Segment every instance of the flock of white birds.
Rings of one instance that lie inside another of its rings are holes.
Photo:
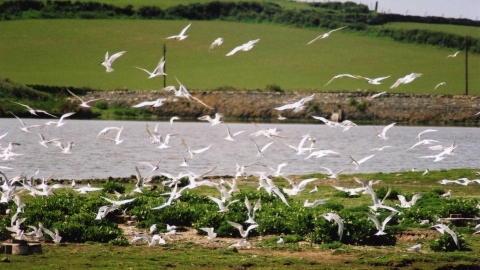
[[[163,205],[152,208],[152,212],[170,206],[179,199],[184,190],[205,186],[217,189],[220,194],[220,198],[208,196],[219,208],[219,212],[229,211],[228,206],[239,201],[231,201],[232,193],[239,192],[238,180],[247,175],[244,169],[257,163],[242,166],[238,165],[232,183],[222,179],[219,183],[204,179],[204,176],[214,171],[215,167],[201,174],[197,174],[186,169],[189,160],[195,156],[209,150],[210,146],[199,149],[191,149],[183,138],[181,140],[187,154],[181,166],[183,170],[177,176],[164,172],[158,173],[170,179],[162,184],[172,189]],[[20,226],[26,218],[17,218],[25,206],[20,199],[19,193],[26,192],[33,196],[47,196],[54,195],[53,190],[65,187],[59,184],[51,185],[47,183],[54,175],[42,180],[42,184],[36,186],[34,180],[39,171],[29,178],[24,173],[9,179],[4,172],[13,169],[7,166],[0,166],[1,174],[3,180],[1,204],[13,200],[17,206],[17,213],[12,217],[11,224],[7,229],[11,231],[16,239],[24,239],[29,235],[41,240],[43,233],[49,234],[55,243],[60,243],[61,239],[59,232],[55,228],[55,233],[43,227],[41,223],[37,227],[27,226],[33,230],[25,233]],[[282,168],[289,165],[289,161],[270,169],[272,173],[260,172],[252,172],[258,175],[258,190],[263,189],[277,197],[289,206],[286,196],[295,196],[304,191],[309,183],[313,183],[317,178],[306,179],[297,184],[281,172]],[[347,192],[351,195],[368,194],[372,196],[373,205],[370,207],[374,213],[380,208],[392,212],[381,224],[375,214],[367,213],[368,218],[374,223],[379,231],[374,235],[383,235],[387,224],[394,216],[400,213],[396,208],[387,205],[377,198],[372,186],[375,182],[366,183],[357,179],[362,186],[357,188],[347,188],[335,186],[336,189]],[[61,138],[46,139],[38,130],[50,126],[61,128],[74,111],[63,115],[57,120],[40,125],[26,125],[20,117],[15,116],[21,124],[20,129],[26,133],[37,133],[40,138],[39,143],[45,147],[52,145],[60,148],[62,153],[71,154],[76,142],[62,143]],[[257,157],[262,157],[270,145],[287,137],[280,135],[277,129],[264,129],[254,124],[259,130],[249,136],[257,150]],[[307,133],[297,145],[284,144],[294,150],[296,155],[306,155],[306,159],[338,154],[334,151],[315,147],[316,139]],[[242,224],[230,221],[229,224],[238,229],[242,238],[230,247],[245,247],[249,245],[247,239],[249,232],[258,226],[254,219],[254,214],[262,207],[260,198],[253,207],[245,196],[245,204],[248,210],[248,219],[244,222],[249,225],[245,230]],[[155,164],[143,163],[151,168],[148,177],[142,177],[139,169],[135,166],[137,182],[134,192],[141,193],[161,166],[161,159]],[[122,205],[129,203],[136,199],[121,200],[122,194],[116,194],[118,200],[102,197],[109,203],[99,209],[96,219],[102,219]],[[287,110],[297,113],[303,110],[309,102],[314,99],[315,93],[295,102],[274,108],[278,111],[280,120],[286,119],[280,113]],[[106,127],[97,134],[97,139],[111,141],[118,145],[123,142],[121,135],[124,127]],[[147,124],[147,133],[153,144],[158,144],[160,149],[170,148],[169,141],[180,133],[167,134],[164,139],[156,128],[152,130]],[[456,142],[450,146],[435,145],[429,148],[439,154],[423,156],[419,158],[431,158],[436,163],[454,154]],[[213,118],[207,115],[197,119],[210,122],[212,126],[223,124],[227,130],[225,140],[234,142],[243,131],[232,133],[227,125],[221,120],[222,114],[217,112]],[[165,244],[165,239],[158,234],[154,234],[157,229],[155,223],[150,229],[150,233],[136,235],[131,241],[136,242],[144,240],[151,246],[158,244]],[[173,92],[176,97],[195,101],[207,107],[212,108],[191,95],[185,86],[177,80],[179,87],[169,86],[163,90]],[[0,146],[0,160],[8,161],[20,156],[15,149],[21,145],[17,142],[11,142],[5,147]],[[323,117],[312,116],[332,128],[342,128],[344,132],[357,125],[348,120],[339,123],[328,120]],[[139,67],[135,67],[149,74],[149,79],[167,75],[164,71],[165,61],[163,57],[152,72]],[[390,76],[371,79],[357,75],[341,74],[332,78],[327,84],[336,79],[346,77],[357,79],[363,79],[372,84],[379,84]],[[105,66],[107,72],[113,72],[112,63],[126,52],[122,51],[109,56],[108,51],[101,65]],[[334,213],[326,213],[322,216],[329,221],[334,220],[338,225],[338,237],[342,239],[344,224],[340,216]],[[394,88],[411,82],[423,74],[412,73],[397,80],[390,88]],[[225,56],[230,56],[240,51],[249,51],[260,39],[255,39],[233,49]],[[73,180],[71,187],[81,194],[102,190],[88,185],[79,187]],[[399,194],[400,208],[411,208],[422,194],[418,193],[409,203],[403,196]],[[167,100],[158,99],[153,101],[144,101],[132,107],[139,108],[147,106],[160,107]],[[410,149],[420,145],[434,144],[435,140],[422,139],[420,135],[437,130],[428,129],[417,135],[418,141]],[[436,224],[432,226],[442,233],[447,232],[451,235],[458,246],[458,238],[445,224]],[[356,169],[375,155],[373,154],[362,158],[356,158],[349,156]],[[56,116],[42,110],[34,109],[27,105],[15,102],[26,109],[33,115],[40,113],[56,118]],[[283,177],[291,187],[280,189],[273,181],[273,177]],[[380,131],[375,129],[379,138],[384,141],[388,139],[386,132],[396,124],[392,123]],[[85,101],[67,89],[72,96],[80,102],[79,106],[85,108],[99,99]],[[326,171],[329,178],[335,179],[350,168],[343,169],[336,173],[326,167],[321,167]],[[320,35],[306,44],[308,45],[319,39],[327,38],[334,32],[345,28],[345,26]],[[253,137],[264,136],[272,140],[264,146],[259,146]],[[186,33],[191,23],[177,35],[166,38],[182,40],[187,38]],[[305,201],[304,207],[314,207],[324,203],[329,199],[320,199],[313,202]],[[211,240],[216,237],[215,228],[200,228],[207,233],[207,239]],[[183,177],[188,177],[190,183],[182,188],[177,187]],[[222,44],[223,38],[218,38],[210,46],[210,50]],[[175,228],[169,226],[167,234],[175,234]],[[416,251],[420,250],[421,242],[410,249]],[[381,151],[391,146],[386,145],[373,151]],[[113,138],[106,135],[115,130],[116,134]],[[170,124],[179,119],[178,117],[172,117]],[[0,143],[8,134],[0,135]],[[450,191],[442,197],[450,198]],[[318,192],[317,186],[310,193]],[[20,192],[16,190],[17,186],[22,186]],[[277,244],[283,244],[283,237]],[[456,57],[457,53],[448,57]],[[460,180],[452,180],[460,184]],[[371,97],[374,98],[384,92]]]

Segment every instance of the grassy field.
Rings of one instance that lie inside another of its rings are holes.
[[[233,242],[238,239],[223,238],[209,244],[202,240],[202,236],[182,237],[181,231],[174,241],[168,241],[166,246],[149,247],[144,244],[122,247],[96,243],[77,244],[65,243],[59,246],[48,244],[43,246],[43,254],[24,256],[10,256],[9,269],[82,269],[86,268],[117,269],[142,269],[175,267],[179,269],[223,269],[227,268],[240,269],[325,269],[338,269],[346,266],[350,269],[432,269],[442,267],[446,269],[461,269],[466,266],[479,265],[478,252],[480,248],[480,235],[471,235],[465,227],[462,234],[471,250],[448,252],[432,252],[427,244],[441,235],[427,227],[412,229],[418,234],[431,235],[424,239],[398,239],[396,246],[357,246],[337,244],[310,244],[308,240],[297,243],[288,243],[283,246],[275,245],[278,236],[272,235],[250,238],[253,248],[238,251],[226,248],[224,241]],[[452,197],[472,198],[480,196],[480,185],[472,183],[468,187],[457,185],[442,186],[437,182],[442,179],[457,179],[463,177],[475,180],[477,169],[456,169],[445,171],[431,171],[427,176],[421,176],[422,172],[410,172],[344,175],[337,180],[324,179],[325,175],[290,176],[294,179],[316,177],[320,178],[299,196],[292,197],[291,204],[309,199],[328,198],[349,207],[372,203],[369,194],[358,197],[338,197],[331,184],[354,187],[359,185],[354,183],[353,176],[366,180],[383,180],[380,184],[375,185],[375,190],[384,187],[391,187],[400,194],[428,191],[434,188],[452,189]],[[239,188],[244,192],[253,191],[257,185],[256,179],[239,182]],[[204,195],[213,195],[218,193],[215,189],[204,187],[192,191]],[[406,250],[419,240],[424,244],[422,249],[418,254]],[[314,185],[318,185],[319,192],[311,195],[307,192]],[[275,179],[279,187],[286,186],[286,180]],[[320,206],[315,208],[320,216],[325,210]],[[397,200],[387,200],[386,205],[394,205]],[[27,205],[29,196],[22,194]],[[97,192],[84,196],[98,196]],[[127,185],[127,190],[133,189],[133,185]]]
[[[476,38],[480,38],[480,27],[466,26],[453,25],[433,24],[412,23],[400,22],[395,22],[393,23],[389,23],[385,25],[380,27],[400,29],[406,29],[404,30],[414,29],[418,29],[436,31],[449,33],[463,36],[467,35]]]
[[[149,90],[163,88],[163,78],[147,80],[148,75],[133,66],[153,69],[163,54],[163,44],[167,45],[167,85],[176,85],[175,76],[189,89],[209,90],[227,86],[243,89],[264,89],[266,85],[276,84],[284,90],[345,90],[372,89],[376,91],[408,92],[413,93],[461,94],[465,92],[464,57],[446,58],[453,51],[426,46],[398,43],[385,38],[378,38],[350,33],[347,29],[337,32],[327,39],[318,40],[307,47],[307,43],[323,31],[266,24],[249,24],[243,23],[194,21],[187,33],[188,37],[185,41],[165,40],[166,36],[177,35],[190,21],[96,20],[22,20],[0,22],[0,62],[0,75],[21,83],[99,88],[105,90],[120,88]],[[372,86],[362,80],[342,79],[335,80],[326,87],[323,86],[335,75],[344,73],[357,74],[372,78],[391,75],[382,85]],[[480,73],[480,55],[471,55],[469,63],[470,77],[470,94],[480,94],[480,77],[472,75]],[[106,52],[128,51],[112,65],[116,72],[106,74],[104,67],[98,65],[103,59]],[[403,85],[396,89],[389,89],[396,79],[413,72],[424,73],[422,77],[407,85]],[[224,56],[233,48],[257,37],[261,39],[250,52],[239,52],[231,57]],[[224,43],[210,52],[209,45],[218,37],[224,37]],[[441,82],[447,83],[433,92],[434,87]]]

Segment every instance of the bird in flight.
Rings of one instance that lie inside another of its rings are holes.
[[[151,79],[160,76],[165,76],[168,74],[164,73],[164,67],[166,60],[165,62],[164,57],[162,57],[156,68],[151,72],[150,72],[147,70],[139,67],[133,66],[136,68],[144,71],[148,73],[149,75],[148,79]]]
[[[293,109],[293,113],[295,113],[299,112],[305,108],[305,103],[309,102],[310,101],[314,99],[315,94],[313,94],[309,96],[301,99],[300,100],[293,103],[284,105],[280,107],[274,108],[275,109],[281,111],[289,109]]]
[[[100,100],[100,98],[96,99],[92,99],[92,100],[85,101],[76,95],[67,88],[67,91],[81,102],[80,106],[86,108],[87,108],[91,107],[87,104],[94,101]]]
[[[446,82],[442,82],[438,84],[437,84],[434,89],[435,91],[439,86],[446,85]]]
[[[389,76],[381,77],[372,79],[370,78],[359,76],[356,77],[366,79],[369,84],[378,85],[382,84],[381,83],[380,81],[381,81],[390,77],[390,74]]]
[[[236,47],[225,56],[230,56],[234,54],[239,51],[248,51],[252,49],[255,43],[256,43],[261,39],[255,39],[257,40],[252,40],[242,45]]]
[[[121,56],[125,53],[127,52],[125,51],[124,51],[116,53],[109,57],[109,55],[108,50],[105,56],[105,61],[101,62],[100,64],[106,67],[106,72],[109,73],[114,71],[114,69],[110,67],[116,59]]]
[[[325,33],[317,37],[305,45],[308,45],[312,43],[318,39],[324,39],[330,36],[330,34],[336,31],[346,28],[348,26],[345,26],[338,28]]]
[[[328,82],[326,82],[328,83],[323,86],[327,86],[330,83],[335,79],[346,77],[355,78],[353,79],[357,79],[361,78],[357,75],[345,74],[340,74],[335,76]]]
[[[446,58],[452,57],[452,58],[457,56],[457,54],[461,51],[458,51],[453,54],[451,55],[446,56],[448,57]]]
[[[209,49],[210,52],[215,46],[218,46],[222,44],[223,42],[223,38],[220,37],[220,38],[215,39],[213,43],[211,45]]]
[[[180,33],[179,35],[176,35],[165,38],[167,39],[172,39],[183,40],[187,38],[188,37],[185,33],[191,25],[191,23],[185,27]]]
[[[392,89],[397,87],[401,84],[406,84],[412,82],[414,79],[419,77],[423,75],[419,73],[411,73],[402,78],[399,78],[390,88]]]

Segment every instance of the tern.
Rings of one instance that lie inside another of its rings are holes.
[[[340,124],[336,122],[331,121],[323,117],[317,116],[311,116],[315,119],[319,120],[323,122],[328,126],[332,128],[334,128],[341,125],[342,124]]]
[[[333,219],[338,225],[338,229],[339,241],[341,241],[343,234],[344,228],[344,224],[343,220],[341,220],[340,216],[334,213],[327,213],[322,216],[329,221],[330,221]]]
[[[447,190],[449,191],[445,193],[440,196],[440,197],[445,198],[450,198],[451,196],[451,190]]]
[[[413,195],[411,200],[410,201],[406,201],[406,198],[402,195],[398,194],[397,196],[401,204],[400,207],[403,208],[410,208],[413,206],[414,206],[418,199],[422,197],[424,193],[418,193],[414,195]]]
[[[323,34],[319,36],[318,36],[314,39],[306,44],[307,45],[308,45],[312,43],[318,39],[324,39],[330,36],[330,34],[336,31],[346,28],[348,26],[344,26],[336,29],[330,30],[330,31]]]
[[[384,198],[380,201],[377,197],[375,192],[374,192],[372,187],[369,185],[368,185],[364,188],[366,188],[365,193],[367,194],[371,194],[374,205],[368,207],[375,211],[379,208],[387,209],[387,210],[398,213],[399,211],[392,207],[384,205],[384,201],[387,199],[391,192],[391,190],[390,188]]]
[[[174,188],[170,195],[169,199],[162,205],[157,207],[151,208],[151,210],[155,210],[165,208],[163,207],[171,206],[172,201],[180,194],[176,192],[178,188],[177,183],[176,183]]]
[[[448,57],[446,58],[452,57],[452,58],[457,56],[457,54],[461,51],[458,51],[453,54],[451,55],[446,56]]]
[[[245,223],[252,224],[256,224],[256,222],[254,220],[254,216],[256,211],[260,209],[261,209],[261,198],[259,198],[253,208],[247,196],[245,196],[245,200],[244,202],[247,208],[247,212],[248,218],[246,222],[245,220]]]
[[[45,147],[48,148],[48,145],[46,144],[58,144],[58,143],[61,139],[62,138],[58,138],[47,140],[45,140],[44,136],[40,133],[36,132],[39,134],[41,141],[39,141],[40,144]]]
[[[242,238],[247,238],[248,235],[250,231],[251,230],[256,228],[260,225],[256,224],[253,224],[249,226],[248,227],[246,230],[244,230],[242,225],[241,224],[229,221],[227,221],[231,226],[236,227],[239,231],[240,234]]]
[[[377,135],[378,137],[384,140],[385,140],[389,139],[386,136],[386,132],[396,124],[397,123],[393,123],[388,125],[383,128],[382,132],[380,132],[374,127],[375,131],[376,129]]]
[[[356,196],[360,195],[357,193],[365,191],[366,189],[365,187],[353,188],[347,188],[336,186],[332,186],[336,189],[345,192],[349,193],[349,196]]]
[[[292,187],[292,189],[283,188],[284,193],[288,194],[289,196],[293,196],[297,195],[303,191],[309,183],[313,182],[319,178],[311,178],[303,180],[297,185],[291,180],[286,177],[282,176],[283,178],[287,180]]]
[[[422,245],[419,241],[418,243],[411,247],[406,250],[412,251],[419,252],[421,248]]]
[[[348,77],[356,79],[359,79],[360,77],[356,75],[346,74],[340,74],[335,76],[334,76],[331,80],[327,82],[324,86],[327,86],[329,84],[335,79],[341,78]]]
[[[217,125],[224,122],[220,121],[220,118],[223,117],[223,114],[219,113],[216,113],[214,118],[212,118],[208,115],[205,115],[197,118],[198,120],[205,121],[209,121],[207,122],[211,123],[211,126]]]
[[[166,76],[167,75],[164,71],[165,61],[163,56],[160,60],[160,61],[156,67],[152,72],[150,72],[147,70],[139,67],[133,66],[136,68],[140,70],[142,70],[149,74],[149,75],[148,79],[152,79],[156,77],[162,76]]]
[[[64,147],[61,141],[53,141],[54,145],[60,147],[60,148],[64,154],[71,154],[71,152],[72,148],[77,144],[74,142],[70,142],[65,146]]]
[[[296,113],[301,111],[305,108],[305,104],[310,101],[314,99],[315,94],[313,94],[309,96],[301,99],[300,100],[293,103],[284,105],[279,107],[273,108],[280,111],[281,111],[289,109],[293,109],[292,113]]]
[[[206,232],[207,234],[206,238],[209,240],[212,240],[216,238],[217,234],[218,233],[214,233],[214,229],[213,227],[207,228],[203,227],[205,228],[198,228],[201,230]]]
[[[112,206],[118,206],[129,203],[135,200],[136,198],[129,199],[125,200],[117,201],[119,200],[112,200],[108,198],[101,196],[100,197],[106,200],[112,204]]]
[[[194,155],[199,154],[207,150],[212,146],[210,145],[207,147],[201,149],[195,150],[190,149],[190,148],[186,143],[184,139],[182,137],[182,144],[187,148],[187,152],[188,152],[190,156],[189,155],[189,159],[193,158]]]
[[[229,127],[225,124],[224,124],[227,130],[227,136],[224,138],[223,139],[230,141],[234,141],[236,140],[232,137],[234,137],[244,132],[245,131],[239,131],[233,134],[230,131]]]
[[[219,37],[220,38],[215,39],[213,43],[211,45],[209,49],[210,52],[215,46],[220,46],[223,42],[223,38]]]
[[[88,108],[91,107],[87,104],[94,101],[100,100],[100,98],[96,99],[92,99],[92,100],[85,101],[81,98],[72,92],[67,88],[67,91],[73,96],[79,100],[80,100],[81,104],[79,106],[83,107],[84,108]]]
[[[320,168],[321,168],[328,171],[328,175],[327,173],[328,178],[335,179],[337,179],[340,174],[345,171],[350,170],[348,169],[343,169],[339,171],[336,173],[335,173],[330,169],[326,167],[320,166]]]
[[[151,106],[156,108],[162,106],[167,99],[165,98],[159,98],[153,101],[148,101],[142,102],[138,104],[132,106],[132,107],[137,108],[138,108],[146,106]]]
[[[239,51],[248,51],[252,49],[255,44],[256,43],[261,39],[257,39],[255,40],[251,40],[244,44],[236,47],[225,56],[230,56],[234,54]]]
[[[210,196],[208,196],[210,199],[214,201],[218,205],[220,210],[217,212],[222,212],[220,213],[227,212],[229,210],[228,207],[230,204],[240,201],[238,200],[234,200],[229,203],[225,206],[223,201],[217,198]]]
[[[76,113],[75,112],[71,112],[69,113],[63,114],[58,121],[49,121],[44,124],[47,126],[52,125],[52,124],[57,126],[55,127],[60,127],[64,125],[67,122],[63,121],[63,120],[68,117],[69,117]]]
[[[389,76],[381,77],[372,79],[370,78],[359,76],[357,77],[365,79],[370,84],[376,85],[380,85],[382,80],[386,79],[390,77],[390,74]]]
[[[96,138],[96,139],[100,138],[98,137],[103,134],[104,136],[109,132],[107,131],[114,130],[119,130],[122,128],[116,127],[107,127],[103,129],[98,133],[98,134]]]
[[[241,240],[236,243],[235,243],[228,247],[229,248],[241,248],[245,247],[249,245],[249,242],[245,239],[243,239]]]
[[[175,39],[181,41],[179,40],[183,40],[187,38],[188,37],[185,33],[191,25],[191,23],[185,27],[180,33],[180,34],[168,37],[165,39]]]
[[[401,84],[407,84],[411,82],[415,79],[423,75],[419,73],[412,73],[407,75],[402,78],[399,78],[390,88],[392,89],[397,87]]]
[[[111,66],[116,59],[123,55],[127,51],[124,51],[116,53],[109,57],[109,54],[107,50],[105,57],[105,59],[103,62],[99,63],[105,67],[106,67],[106,72],[109,73],[114,71],[115,70],[111,68]]]
[[[120,136],[123,130],[123,125],[118,131],[116,135],[115,139],[114,139],[107,137],[102,137],[102,139],[111,141],[115,142],[116,145],[120,144],[124,141],[120,139]]]
[[[149,234],[153,234],[156,230],[157,232],[157,226],[158,225],[154,224],[150,226],[149,229]]]
[[[427,145],[435,143],[439,143],[439,141],[427,139],[425,139],[416,143],[407,150],[410,150],[417,146],[422,145]]]
[[[359,160],[356,160],[356,159],[351,156],[353,155],[349,155],[349,158],[352,159],[352,163],[356,166],[356,169],[358,169],[360,164],[361,164],[373,157],[376,154],[371,154],[373,155],[370,155]]]
[[[62,238],[59,234],[59,233],[58,229],[55,229],[55,233],[54,234],[51,230],[44,228],[42,228],[43,232],[49,235],[52,239],[54,243],[59,244],[60,244],[60,242]]]
[[[282,235],[276,243],[279,245],[283,245],[284,244],[284,240]]]
[[[421,135],[422,135],[429,132],[436,132],[437,130],[432,129],[428,129],[426,130],[425,130],[419,133],[416,137],[418,140],[419,142],[421,139]]]
[[[315,200],[315,201],[311,203],[307,201],[309,200],[307,198],[304,203],[304,207],[312,207],[312,208],[322,204],[325,204],[326,203],[328,199]]]
[[[393,146],[387,146],[389,145],[377,148],[374,148],[369,151],[383,151],[384,149],[392,147]]]
[[[14,103],[22,106],[26,108],[28,112],[29,111],[32,115],[39,116],[36,114],[37,112],[41,113],[46,114],[55,118],[59,118],[58,117],[47,112],[43,110],[40,110],[34,109],[27,105],[12,101]]]
[[[459,249],[460,249],[460,245],[457,234],[450,229],[449,227],[444,224],[437,224],[431,227],[434,228],[442,234],[443,234],[446,232],[451,235],[451,236],[458,248]]]
[[[371,96],[371,100],[372,99],[376,98],[388,92],[384,91],[379,93],[378,93]]]
[[[386,225],[393,217],[393,216],[397,214],[397,212],[393,212],[387,217],[386,217],[382,223],[381,225],[380,223],[376,216],[375,216],[371,214],[367,213],[368,218],[374,223],[378,231],[378,232],[374,234],[378,236],[381,235],[385,235],[386,233],[384,232]]]
[[[262,156],[266,157],[263,154],[264,151],[272,144],[273,144],[273,141],[269,143],[268,143],[260,149],[260,148],[256,142],[251,138],[250,138],[253,142],[255,145],[257,149],[257,156],[260,157],[258,156]]]
[[[438,84],[437,84],[434,89],[435,91],[439,86],[446,85],[446,82],[442,82]]]
[[[30,129],[39,127],[43,127],[46,125],[35,125],[27,126],[21,119],[11,112],[9,112],[13,115],[19,120],[22,125],[23,126],[19,128],[24,132],[29,133],[31,133],[31,130]]]
[[[178,120],[180,120],[180,117],[176,116],[174,116],[170,118],[170,125],[173,125],[173,121]]]
[[[101,206],[99,209],[96,217],[95,220],[100,220],[107,216],[108,214],[109,213],[118,209],[118,205],[109,206],[105,205],[106,206]]]

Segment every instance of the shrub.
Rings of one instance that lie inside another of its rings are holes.
[[[123,194],[125,191],[125,186],[119,183],[115,182],[108,182],[103,186],[103,190],[102,191],[106,193],[114,193],[114,191],[116,191]]]
[[[467,242],[466,242],[464,237],[460,234],[453,230],[457,235],[460,248],[457,246],[452,237],[449,233],[446,232],[438,238],[429,242],[430,249],[433,251],[438,252],[442,251],[445,252],[450,252],[458,250],[469,250]]]
[[[267,91],[280,92],[284,92],[279,85],[273,84],[269,85],[266,85],[265,90]]]

